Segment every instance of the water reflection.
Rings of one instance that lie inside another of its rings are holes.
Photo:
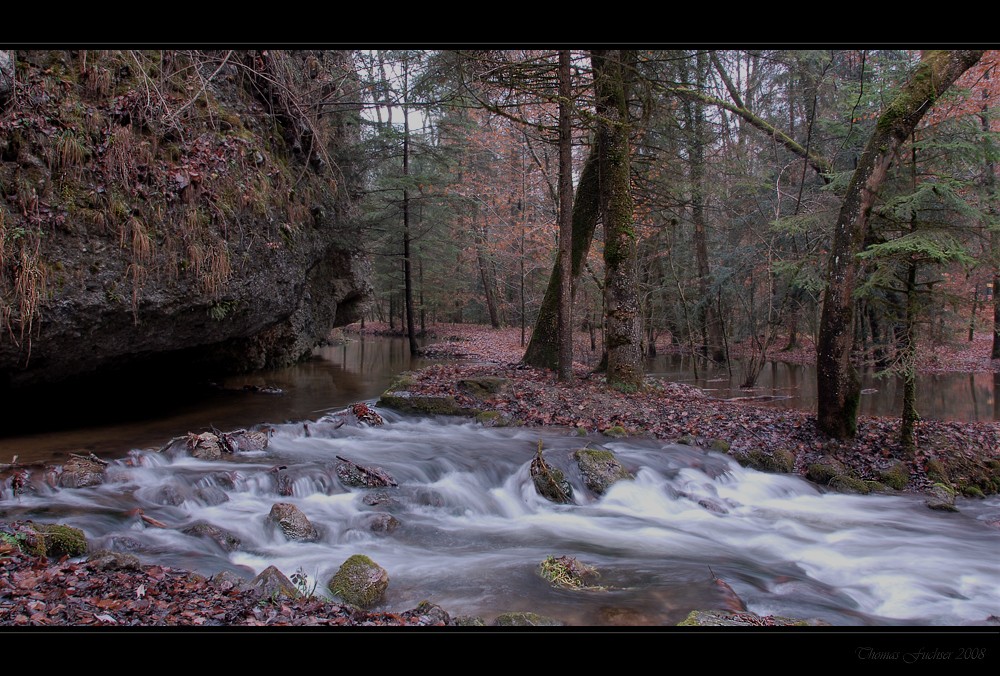
[[[317,348],[310,359],[293,366],[229,378],[215,387],[196,382],[164,392],[161,383],[154,382],[125,392],[73,396],[68,403],[38,405],[33,417],[19,428],[0,431],[0,462],[9,462],[16,454],[22,463],[65,460],[67,452],[91,451],[105,457],[119,457],[132,448],[160,447],[168,439],[188,431],[204,431],[213,426],[226,430],[262,423],[319,418],[324,411],[377,397],[401,371],[423,367],[425,362],[410,358],[407,341],[401,338],[361,337],[340,344]],[[251,391],[263,387],[281,388],[280,396]]]
[[[647,370],[652,375],[692,385],[704,389],[709,396],[725,399],[738,398],[756,398],[771,406],[815,411],[817,404],[816,371],[814,366],[772,361],[762,370],[754,388],[746,390],[739,387],[743,379],[743,365],[736,359],[731,369],[715,367],[707,370],[702,364],[696,369],[692,359],[683,355],[662,355],[647,361]],[[995,395],[1000,387],[1000,373],[982,372],[973,373],[958,372],[938,374],[919,374],[917,380],[917,411],[923,417],[929,419],[990,422],[1000,420],[1000,404]],[[867,370],[861,373],[863,393],[860,408],[861,415],[899,416],[902,408],[903,384],[898,377],[877,377],[873,371]]]

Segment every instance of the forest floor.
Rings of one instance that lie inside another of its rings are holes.
[[[842,443],[828,438],[816,426],[814,412],[772,408],[750,400],[728,401],[710,398],[702,390],[685,384],[649,378],[641,391],[625,394],[608,387],[602,374],[593,370],[601,351],[592,348],[588,333],[575,335],[575,382],[568,384],[557,382],[554,372],[522,365],[521,331],[516,328],[494,329],[478,325],[440,324],[431,327],[422,355],[450,359],[447,363],[433,364],[411,374],[405,388],[416,395],[451,396],[462,406],[497,412],[506,423],[530,426],[557,425],[593,432],[616,433],[685,442],[725,450],[742,463],[761,468],[789,467],[794,472],[825,484],[834,473],[851,479],[834,483],[839,489],[860,492],[887,490],[886,483],[898,489],[940,497],[942,485],[968,497],[1000,492],[1000,423],[921,420],[916,425],[916,452],[908,455],[899,443],[900,419],[892,417],[859,416],[856,439]],[[941,348],[925,351],[920,362],[930,370],[943,363],[964,364],[972,371],[985,358],[989,363],[989,341],[976,341],[966,356],[946,355]],[[484,377],[507,378],[510,387],[486,398],[474,396],[460,381]],[[346,328],[345,333],[394,334],[386,325],[368,323],[363,330],[356,324]],[[814,349],[807,343],[786,356],[805,361]],[[657,349],[665,351],[671,348],[666,343]]]

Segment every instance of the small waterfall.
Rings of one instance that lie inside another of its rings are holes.
[[[319,595],[344,559],[364,552],[389,571],[390,585],[382,610],[404,610],[427,598],[453,613],[491,617],[510,610],[530,610],[580,625],[627,624],[676,624],[692,610],[720,607],[719,577],[732,587],[753,612],[821,620],[836,625],[978,625],[1000,610],[1000,531],[986,523],[1000,516],[1000,498],[961,502],[959,514],[928,511],[920,497],[900,495],[850,495],[826,492],[795,476],[760,473],[737,465],[724,455],[650,440],[582,439],[555,429],[484,428],[471,422],[388,414],[380,427],[337,426],[332,419],[275,425],[268,449],[215,461],[138,450],[111,464],[104,485],[80,489],[53,488],[37,472],[30,489],[17,497],[4,485],[0,499],[5,518],[67,523],[83,529],[95,544],[136,553],[142,561],[192,569],[208,576],[226,569],[248,577],[274,564],[287,575],[300,571]],[[571,468],[570,453],[590,442],[609,448],[636,476],[595,497],[571,472],[575,503],[554,505],[535,493],[528,468],[541,438],[549,462]],[[536,572],[546,556],[572,556],[599,570],[601,591],[574,592],[550,587]],[[315,542],[289,541],[266,521],[273,504],[280,502],[296,505],[320,531]],[[398,487],[369,489],[345,486],[337,474],[338,456],[389,472]],[[231,541],[205,536],[204,523],[223,530]]]

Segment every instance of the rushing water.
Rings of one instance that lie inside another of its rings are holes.
[[[597,498],[574,479],[575,504],[555,505],[536,494],[527,469],[541,439],[549,462],[569,468],[569,454],[587,441],[558,430],[485,429],[471,422],[402,416],[386,411],[386,425],[367,428],[322,423],[278,425],[267,450],[216,462],[143,451],[112,465],[109,482],[97,488],[53,490],[43,486],[16,500],[5,487],[0,504],[4,517],[68,523],[84,530],[95,545],[133,547],[141,558],[210,575],[228,569],[249,577],[274,564],[287,575],[301,571],[322,595],[325,583],[347,557],[363,552],[389,571],[390,585],[381,609],[402,611],[428,598],[454,615],[479,615],[489,620],[504,611],[530,610],[576,625],[673,625],[694,609],[722,608],[725,600],[712,575],[726,581],[755,613],[818,619],[836,625],[980,625],[1000,608],[1000,531],[986,522],[1000,517],[1000,500],[960,501],[961,513],[933,513],[915,496],[863,496],[828,493],[797,477],[763,473],[740,467],[721,454],[646,440],[603,441],[636,476]],[[343,487],[334,470],[337,455],[390,471],[400,486],[386,490],[392,502],[373,507],[363,501],[370,490]],[[539,564],[549,556],[571,556],[600,570],[601,591],[573,591],[553,588],[537,574]],[[294,502],[322,532],[319,542],[290,542],[264,525],[275,502]],[[243,542],[237,551],[228,554],[211,540],[183,534],[182,529],[200,520],[226,528]],[[402,524],[392,533],[373,533],[369,523],[379,510],[393,514]],[[286,464],[294,495],[280,497],[272,467]],[[132,511],[137,507],[170,528],[147,527]]]
[[[917,496],[863,496],[828,493],[797,477],[762,473],[740,467],[721,454],[647,440],[582,439],[556,429],[486,429],[466,421],[403,416],[386,410],[384,427],[323,424],[323,416],[359,400],[372,401],[398,372],[421,364],[409,361],[404,340],[372,339],[319,349],[314,360],[289,368],[226,382],[229,391],[201,393],[128,420],[0,439],[0,461],[58,458],[68,450],[85,449],[112,459],[107,484],[89,489],[53,489],[34,473],[33,489],[16,498],[8,482],[0,482],[0,518],[66,523],[83,529],[94,545],[135,550],[143,561],[191,569],[209,576],[226,569],[249,577],[274,564],[287,575],[301,571],[322,595],[327,580],[350,554],[365,553],[389,571],[390,585],[380,610],[405,610],[428,598],[453,615],[479,615],[489,620],[504,611],[531,610],[576,625],[673,625],[694,609],[723,608],[726,600],[715,577],[727,582],[754,612],[821,620],[836,625],[975,625],[1000,612],[1000,530],[990,524],[1000,518],[1000,498],[959,501],[960,513],[931,512]],[[571,471],[570,453],[588,442],[609,447],[636,476],[597,498],[574,476],[576,504],[555,506],[536,494],[527,471],[541,438],[548,462]],[[272,422],[275,432],[267,450],[211,462],[150,450],[187,431],[244,426]],[[343,486],[335,474],[336,456],[387,469],[399,483],[388,504],[369,506],[363,498],[371,491]],[[572,556],[600,570],[603,590],[575,591],[553,588],[538,575],[538,566],[547,556]],[[275,502],[294,502],[322,532],[317,543],[290,542],[266,527],[265,518]],[[182,533],[199,520],[230,530],[243,544],[229,553],[212,541]],[[370,527],[377,511],[392,513],[401,523],[392,533],[374,532]],[[293,495],[278,495],[275,465],[292,480]],[[281,387],[281,396],[230,391],[249,385]],[[135,515],[136,507],[169,528],[152,528]]]

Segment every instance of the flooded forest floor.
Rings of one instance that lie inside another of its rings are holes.
[[[585,332],[575,338],[575,382],[568,384],[557,382],[554,372],[524,366],[519,328],[493,329],[478,325],[442,324],[431,327],[422,355],[457,360],[424,368],[407,376],[404,388],[414,395],[453,397],[460,406],[495,413],[481,418],[488,424],[559,425],[612,435],[642,436],[697,445],[727,452],[743,464],[767,471],[793,472],[837,490],[862,493],[901,490],[928,494],[928,504],[940,509],[953,509],[953,496],[979,497],[1000,492],[1000,423],[922,420],[917,423],[915,453],[907,453],[900,444],[900,420],[896,417],[859,416],[857,438],[847,442],[833,441],[818,430],[812,411],[770,408],[750,401],[725,401],[710,398],[697,387],[650,378],[642,391],[625,394],[608,387],[594,367],[601,354]],[[950,358],[939,348],[927,350],[922,360],[927,369],[943,363],[966,364],[970,369],[989,359],[989,342],[982,339]],[[485,377],[505,379],[506,384],[499,392],[484,396],[469,390],[467,381]],[[347,328],[345,337],[352,333],[393,334],[385,324],[368,324],[363,330],[358,324]],[[805,344],[780,358],[807,360],[815,351]]]

